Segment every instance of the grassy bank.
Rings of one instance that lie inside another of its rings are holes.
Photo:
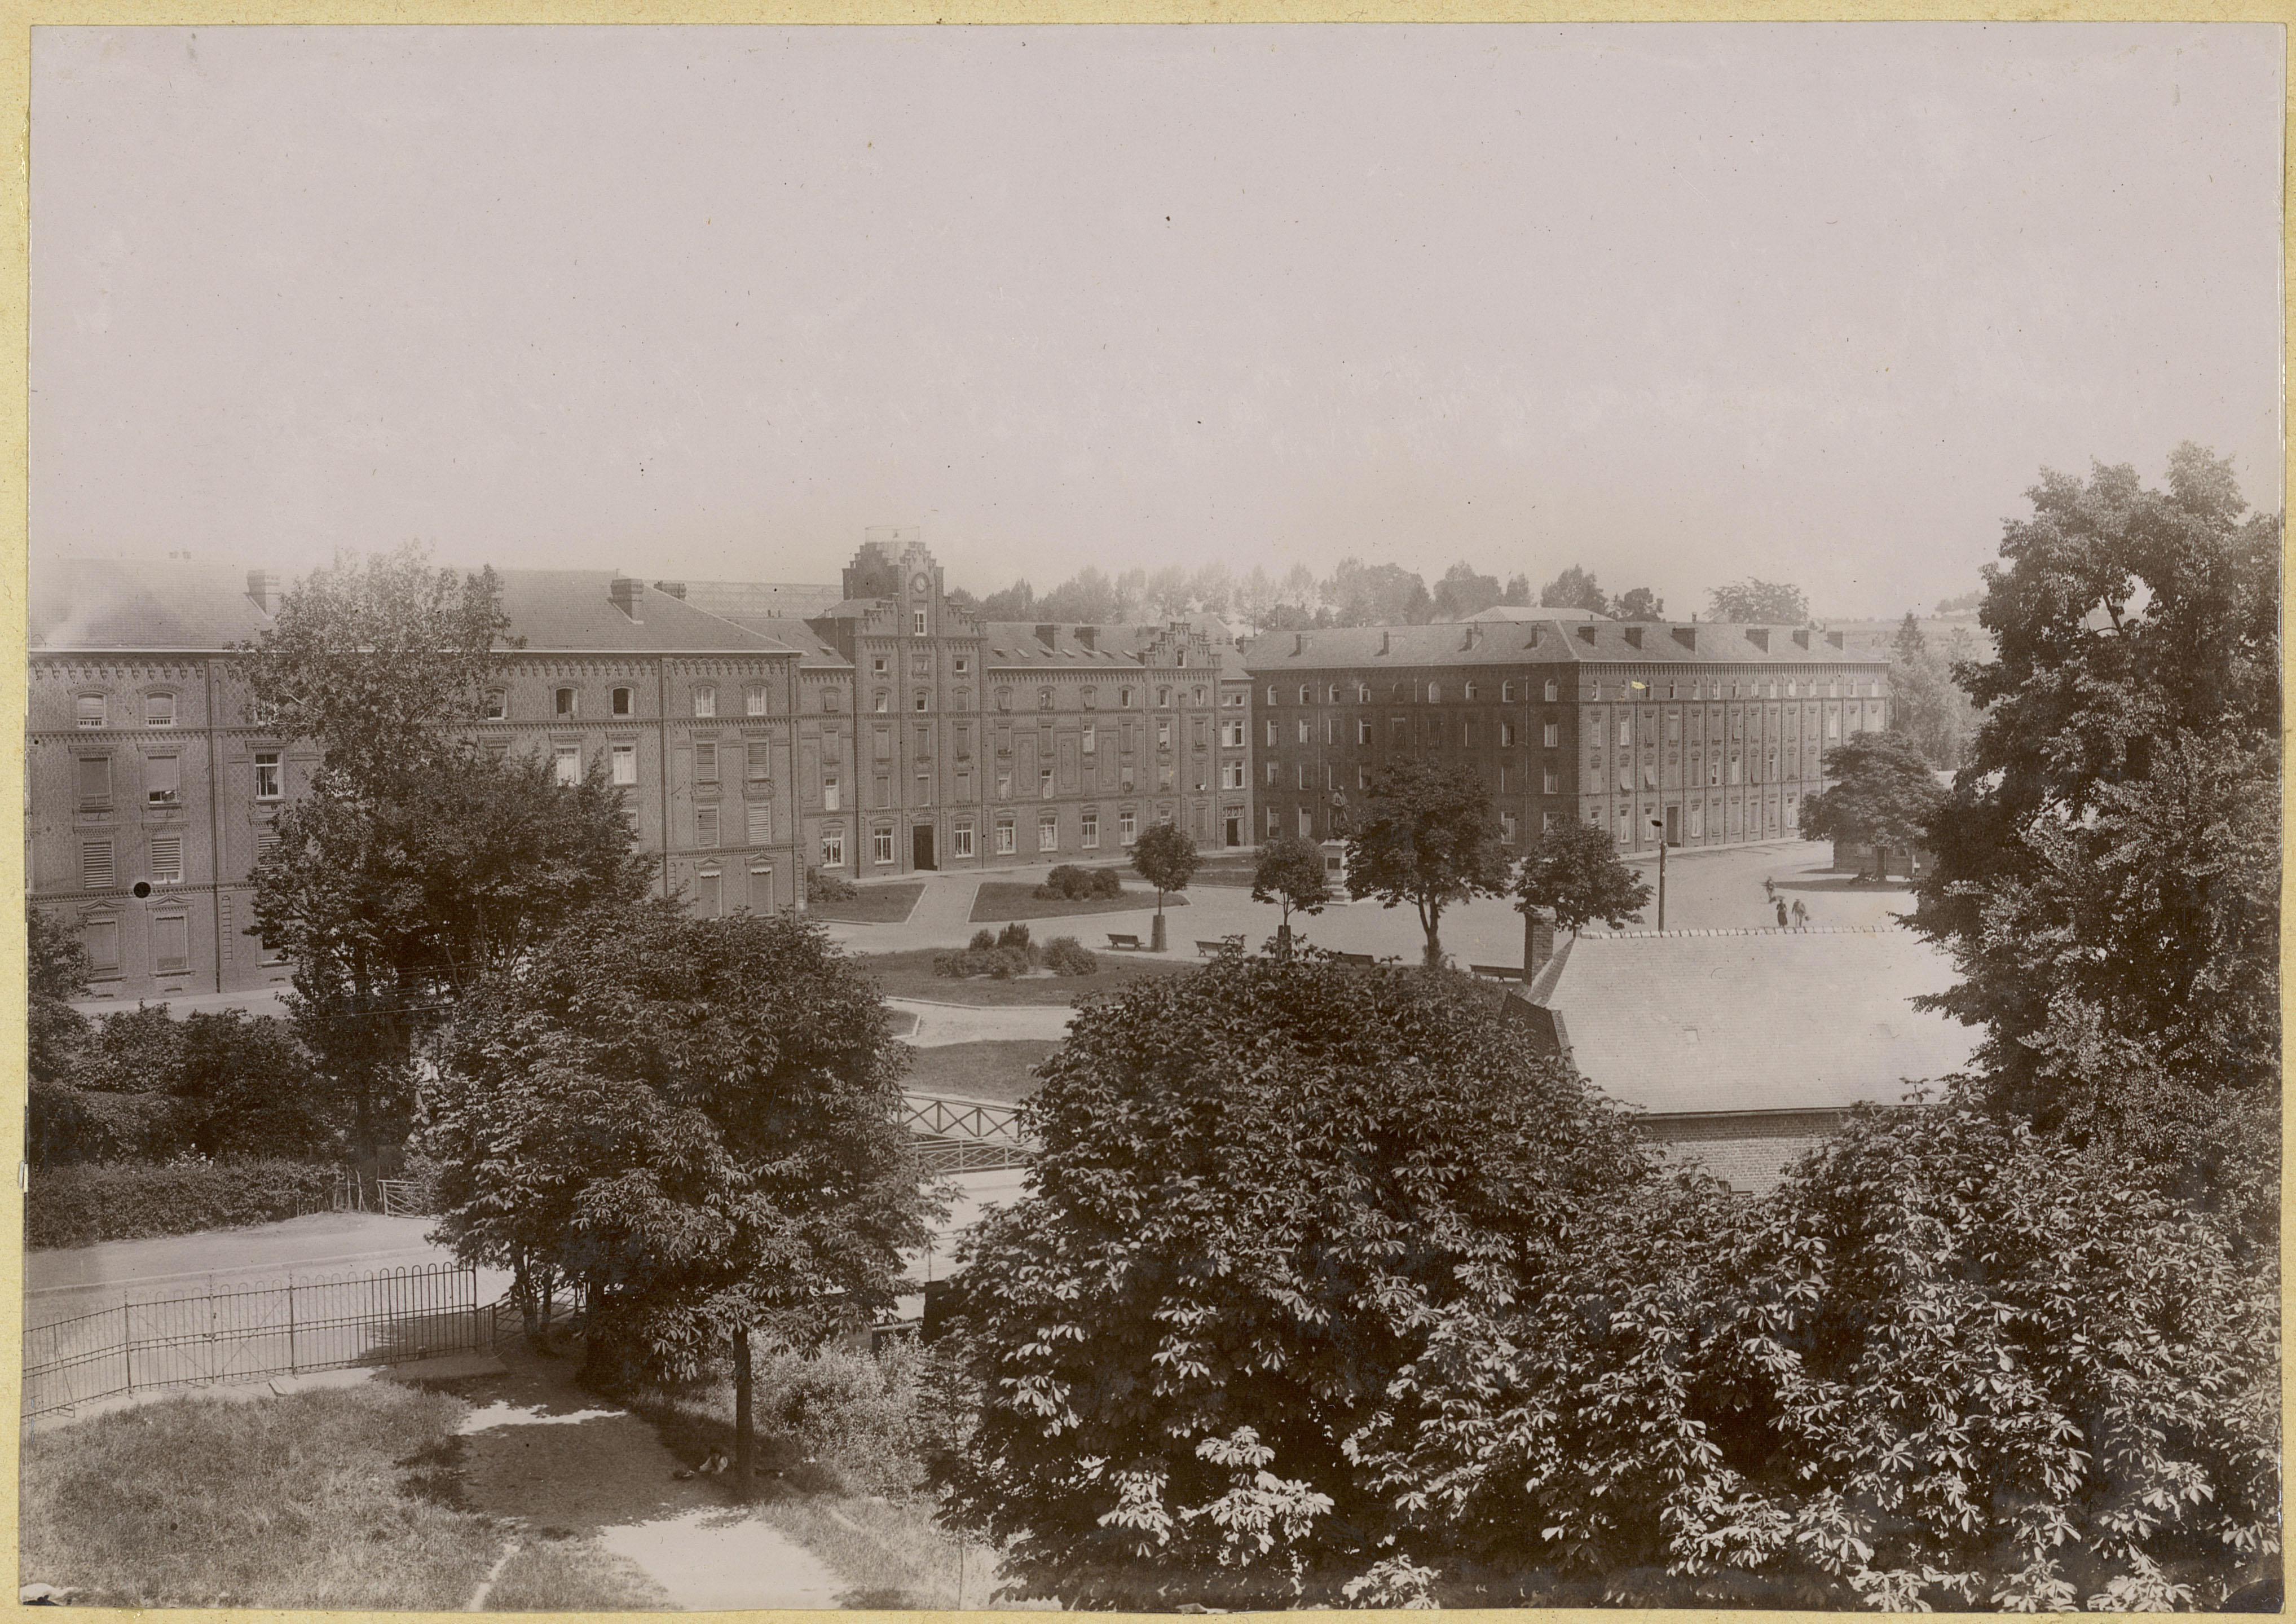
[[[944,1045],[915,1049],[915,1061],[902,1086],[914,1091],[1017,1103],[1038,1086],[1029,1070],[1059,1046],[1054,1041],[1021,1039]]]
[[[893,953],[855,956],[859,966],[876,980],[885,996],[988,1007],[1037,1005],[1069,1006],[1080,994],[1110,991],[1138,979],[1184,972],[1201,966],[1189,941],[1184,952],[1168,952],[1164,956],[1099,951],[1099,972],[1088,977],[1038,977],[998,980],[985,977],[964,979],[940,977],[932,964],[939,950],[928,948]]]
[[[506,1546],[512,1530],[463,1507],[455,1462],[463,1442],[455,1431],[468,1407],[453,1396],[382,1382],[248,1402],[189,1396],[111,1413],[37,1433],[21,1457],[20,1579],[69,1588],[74,1605],[452,1611],[463,1607]],[[504,1573],[553,1605],[588,1610],[648,1606],[658,1599],[649,1586],[588,1542],[572,1541],[520,1553]]]
[[[1153,890],[1128,890],[1116,896],[1072,898],[1040,898],[1035,896],[1035,884],[1025,882],[984,881],[979,888],[970,920],[978,923],[1152,910],[1157,906]],[[1166,911],[1185,906],[1184,894],[1166,893]]]

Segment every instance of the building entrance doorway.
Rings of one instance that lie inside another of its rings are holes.
[[[915,870],[927,871],[936,869],[933,827],[928,824],[920,824],[913,829],[913,866]]]
[[[1240,815],[1229,814],[1225,817],[1225,845],[1231,848],[1237,847],[1242,843],[1241,832],[1242,821]]]

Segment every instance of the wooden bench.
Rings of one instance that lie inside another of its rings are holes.
[[[1474,964],[1470,965],[1472,973],[1477,977],[1503,980],[1521,980],[1526,978],[1522,967],[1516,966]]]
[[[1107,932],[1110,949],[1142,950],[1141,939],[1136,934]]]

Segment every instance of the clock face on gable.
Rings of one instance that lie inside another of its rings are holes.
[[[931,582],[929,575],[920,572],[912,578],[911,587],[914,594],[923,595],[930,593]]]

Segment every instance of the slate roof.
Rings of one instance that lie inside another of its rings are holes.
[[[851,671],[854,667],[801,619],[775,616],[728,613],[720,616],[734,624],[798,650],[800,668],[806,669],[826,668]]]
[[[32,650],[220,651],[257,636],[272,620],[247,594],[247,570],[217,562],[51,559],[32,563],[27,618]],[[635,622],[609,598],[611,570],[511,570],[499,571],[504,611],[528,651],[788,653],[790,644],[709,614],[650,586],[642,593]]]
[[[218,562],[37,558],[29,562],[28,643],[31,651],[102,650],[217,651],[252,639],[271,619],[247,594],[247,570]]]
[[[1902,928],[1877,930],[1587,934],[1576,939],[1557,973],[1534,980],[1532,999],[1561,1013],[1578,1070],[1608,1095],[1652,1112],[1734,1112],[1841,1108],[1864,1101],[1898,1104],[1910,1080],[1933,1080],[1966,1069],[1979,1034],[1946,1016],[1913,1009],[1912,996],[1944,990],[1956,977],[1941,952]]]
[[[1269,632],[1246,644],[1243,662],[1253,674],[1383,665],[1413,668],[1536,663],[1729,664],[1780,665],[1832,661],[1889,661],[1887,638],[1845,634],[1843,647],[1836,648],[1824,632],[1809,631],[1807,644],[1796,641],[1796,628],[1722,623],[1649,623],[1549,618],[1533,621],[1475,621],[1414,626],[1344,627]],[[1749,635],[1761,633],[1767,647]]]

